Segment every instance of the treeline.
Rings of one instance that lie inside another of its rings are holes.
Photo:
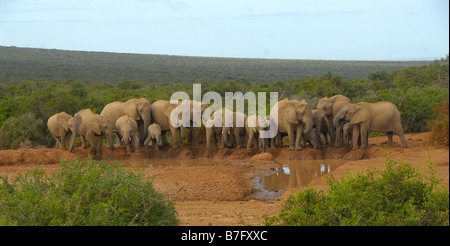
[[[78,81],[93,83],[132,80],[150,83],[191,83],[200,78],[206,78],[212,83],[243,78],[253,81],[266,82],[283,81],[290,81],[300,78],[319,77],[328,71],[345,79],[365,79],[367,74],[378,71],[388,71],[405,69],[412,66],[422,66],[432,63],[432,61],[342,61],[308,60],[259,59],[174,56],[162,55],[116,53],[55,50],[51,49],[21,48],[0,46],[0,77],[21,79],[30,78],[38,80],[61,81],[67,78],[73,78]]]
[[[397,105],[402,115],[402,123],[406,132],[419,132],[429,130],[426,123],[436,118],[432,106],[448,99],[449,83],[449,61],[448,54],[445,59],[437,60],[431,64],[419,67],[412,67],[402,70],[382,71],[371,73],[364,79],[346,79],[333,73],[292,80],[272,82],[265,82],[243,79],[225,80],[215,83],[207,79],[199,79],[194,82],[202,84],[202,92],[215,91],[224,96],[225,92],[279,92],[279,99],[286,98],[306,99],[314,109],[321,97],[341,94],[350,98],[353,103],[363,101],[367,102],[390,101]],[[53,146],[54,142],[46,127],[47,119],[53,114],[64,111],[72,115],[82,109],[89,108],[99,114],[107,103],[114,101],[125,101],[131,98],[147,98],[152,102],[162,99],[168,100],[175,91],[185,91],[192,97],[192,83],[149,83],[132,80],[103,82],[99,83],[86,82],[71,78],[62,80],[40,81],[32,79],[0,78],[0,148],[17,148],[24,144]]]

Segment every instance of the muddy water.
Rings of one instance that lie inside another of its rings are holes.
[[[275,173],[260,177],[254,181],[258,184],[257,187],[262,191],[255,193],[254,199],[279,199],[286,190],[291,189],[305,187],[314,179],[329,173],[345,163],[347,161],[339,159],[326,159],[324,160],[305,160],[283,161],[282,168],[278,168]]]

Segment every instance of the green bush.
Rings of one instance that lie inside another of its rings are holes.
[[[20,147],[21,143],[26,143],[28,142],[32,145],[40,145],[44,144],[48,146],[52,143],[51,135],[47,133],[47,127],[45,123],[41,119],[37,119],[33,112],[29,112],[17,117],[11,117],[6,120],[0,128],[0,149],[16,149]]]
[[[390,225],[449,225],[449,195],[448,190],[438,187],[440,181],[435,176],[435,171],[431,162],[427,160],[428,174],[422,174],[409,163],[393,160],[386,157],[386,169],[361,172],[353,176],[347,174],[338,181],[333,176],[327,180],[330,185],[328,193],[317,191],[311,187],[301,192],[292,194],[283,204],[282,210],[278,217],[266,218],[266,225],[350,225],[354,226],[359,225],[385,226]]]
[[[11,184],[7,177],[0,176],[3,181],[0,185],[0,218],[3,224],[32,225],[58,225],[104,225],[115,226],[138,225],[178,225],[175,210],[172,201],[165,201],[162,194],[155,191],[153,187],[153,178],[146,178],[140,169],[133,172],[124,170],[117,164],[108,164],[104,162],[99,162],[89,158],[83,161],[76,160],[69,162],[62,160],[59,165],[59,171],[47,176],[42,169],[31,168],[23,175],[18,175]]]

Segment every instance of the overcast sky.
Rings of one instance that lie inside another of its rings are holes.
[[[442,58],[449,53],[449,0],[179,0],[79,0],[75,1],[63,0],[0,0],[0,45],[9,46],[73,50],[197,56],[257,58],[349,60],[397,60]]]

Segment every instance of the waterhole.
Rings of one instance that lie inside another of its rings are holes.
[[[323,160],[306,160],[284,161],[281,168],[276,168],[275,173],[260,177],[255,180],[257,188],[261,191],[254,194],[254,198],[259,199],[279,199],[284,192],[289,189],[298,188],[306,186],[314,180],[314,179],[329,173],[345,163],[345,160],[337,159],[327,159]]]

